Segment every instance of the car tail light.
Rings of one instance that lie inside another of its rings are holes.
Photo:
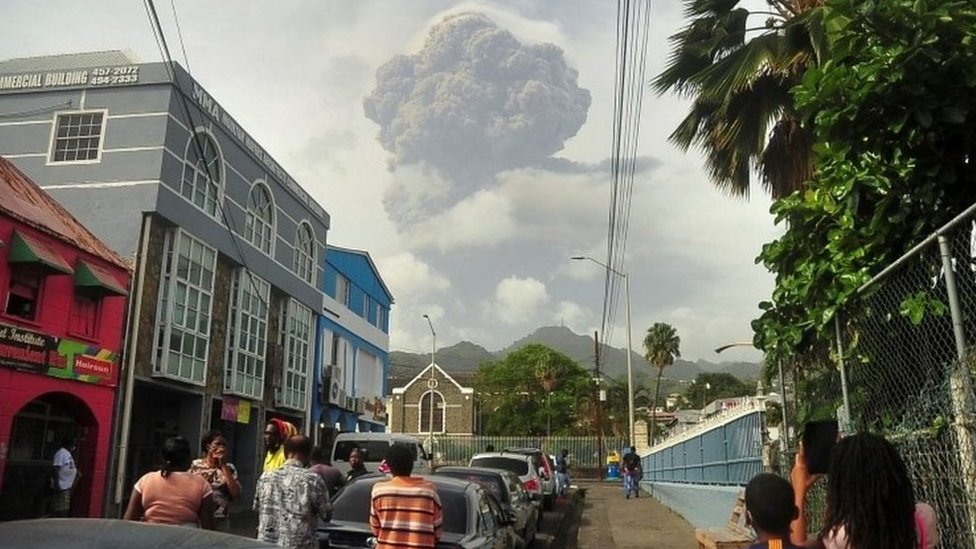
[[[537,479],[529,479],[524,482],[524,486],[527,491],[541,491],[541,485]]]

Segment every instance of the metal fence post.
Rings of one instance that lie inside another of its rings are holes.
[[[839,312],[834,315],[836,336],[837,352],[837,358],[840,374],[843,404],[843,408],[845,417],[842,423],[843,430],[848,430],[850,426],[851,416],[845,362],[843,357],[844,351]]]
[[[972,418],[976,408],[973,401],[973,391],[967,356],[967,347],[963,325],[963,321],[955,279],[952,257],[948,240],[943,234],[939,234],[938,239],[946,285],[952,322],[958,362],[952,369],[950,380],[951,399],[954,417],[953,426],[956,436],[962,470],[961,474],[967,497],[971,540],[976,548],[976,445],[972,425]]]

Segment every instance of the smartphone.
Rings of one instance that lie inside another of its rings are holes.
[[[831,451],[836,443],[838,435],[838,420],[826,420],[822,421],[807,422],[804,428],[802,441],[804,448],[805,459],[808,471],[812,474],[822,474],[827,473]]]

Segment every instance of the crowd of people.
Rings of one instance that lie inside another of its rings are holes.
[[[329,497],[346,484],[369,472],[364,465],[364,452],[357,448],[352,450],[348,460],[351,469],[345,476],[327,460],[321,448],[313,448],[312,441],[287,422],[272,418],[264,431],[265,457],[262,472],[256,483],[253,509],[258,513],[257,540],[282,547],[303,548],[317,547],[315,532],[319,519],[328,520],[332,510]],[[227,441],[219,431],[210,431],[201,438],[201,456],[193,460],[189,442],[180,436],[169,437],[162,446],[162,467],[144,475],[135,483],[123,519],[158,524],[230,531],[230,502],[240,497],[242,489],[236,468],[227,458]],[[379,548],[401,546],[404,542],[414,547],[434,547],[440,536],[442,510],[436,487],[430,481],[411,476],[414,464],[410,448],[394,443],[380,469],[390,477],[388,481],[375,483],[369,520]],[[54,461],[62,463],[58,471],[65,485],[73,485],[77,471],[60,453]],[[66,440],[64,446],[71,448],[74,442]]]
[[[829,549],[932,549],[938,545],[940,536],[936,514],[929,504],[917,501],[905,463],[893,445],[881,436],[868,433],[859,433],[840,439],[832,451],[826,479],[827,485],[823,527],[812,537],[807,529],[807,501],[810,488],[823,476],[810,474],[803,446],[799,447],[789,481],[773,474],[764,473],[752,478],[744,491],[747,522],[757,534],[757,542],[749,549],[787,549],[806,548]]]

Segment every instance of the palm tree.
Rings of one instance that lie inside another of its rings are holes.
[[[653,447],[656,428],[656,412],[659,395],[661,378],[666,367],[673,364],[675,357],[680,357],[680,339],[676,332],[675,328],[668,324],[659,322],[654,324],[648,329],[643,342],[646,360],[658,370],[652,410],[651,437],[651,443]]]
[[[812,175],[812,133],[796,112],[790,90],[799,83],[807,67],[818,62],[826,43],[821,7],[825,0],[767,0],[769,11],[751,11],[739,6],[741,0],[686,0],[685,16],[692,21],[670,38],[673,48],[665,69],[651,84],[658,93],[672,91],[693,100],[691,110],[670,136],[670,140],[684,150],[695,144],[704,152],[708,173],[714,184],[735,196],[748,196],[752,171],[759,172],[764,189],[774,197],[782,197],[801,187]],[[755,28],[756,16],[767,17],[764,25]]]

